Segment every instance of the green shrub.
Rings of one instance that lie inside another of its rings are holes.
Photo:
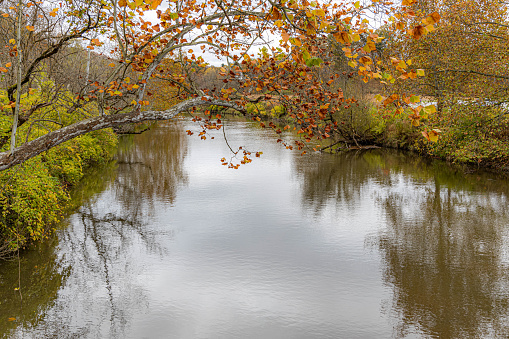
[[[110,129],[92,132],[73,139],[54,148],[26,162],[11,169],[0,172],[0,249],[13,251],[32,242],[41,240],[51,233],[52,229],[61,218],[70,201],[68,194],[68,187],[77,184],[83,176],[84,169],[96,163],[103,163],[110,159],[117,142],[117,137]],[[39,116],[44,117],[37,123],[28,122],[18,128],[17,145],[47,133],[61,125],[65,126],[77,121],[77,111],[69,115],[65,106],[56,106],[43,109],[30,119],[35,122]],[[0,120],[0,137],[8,131],[12,123],[12,118],[8,116],[3,116]],[[41,90],[23,98],[22,105],[29,105],[45,94]],[[0,101],[5,100],[4,93],[0,93]],[[52,86],[52,82],[47,82],[46,86]],[[57,125],[49,120],[58,121]],[[5,150],[8,145],[3,145]],[[92,106],[87,108],[94,110]]]

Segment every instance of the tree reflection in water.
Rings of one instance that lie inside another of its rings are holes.
[[[393,291],[393,298],[381,307],[394,323],[394,337],[421,336],[443,338],[506,337],[509,332],[509,259],[507,251],[509,244],[509,213],[508,206],[509,186],[503,180],[493,180],[486,174],[465,175],[462,170],[455,170],[441,162],[435,162],[397,152],[380,150],[347,154],[336,158],[320,157],[310,160],[316,162],[316,166],[309,166],[301,161],[295,161],[297,172],[302,176],[303,194],[303,208],[313,210],[316,215],[331,200],[335,199],[337,205],[354,207],[366,195],[372,196],[379,207],[383,216],[381,223],[385,225],[375,237],[367,235],[366,246],[378,248],[382,256],[383,280]]]
[[[452,187],[437,177],[426,185],[422,193],[416,194],[411,185],[398,192],[388,192],[380,197],[380,202],[386,212],[387,230],[380,235],[379,246],[385,262],[384,269],[384,280],[393,287],[394,297],[388,308],[399,320],[395,327],[395,337],[404,337],[417,328],[428,335],[442,338],[503,337],[509,333],[508,314],[509,299],[507,282],[509,277],[507,252],[509,217],[507,209],[507,194],[485,192],[481,194]]]
[[[62,279],[57,266],[52,273],[60,283],[52,290],[54,300],[58,290],[59,296],[56,303],[36,304],[32,307],[44,311],[29,311],[37,316],[19,326],[11,336],[22,337],[28,333],[33,337],[104,337],[119,338],[124,336],[129,324],[136,315],[131,313],[129,309],[138,309],[145,301],[143,281],[125,279],[126,272],[136,272],[135,276],[149,278],[149,272],[136,260],[141,251],[160,256],[167,253],[164,243],[159,237],[172,235],[155,227],[146,227],[152,220],[154,210],[174,201],[178,187],[188,182],[182,166],[187,150],[186,137],[174,122],[156,125],[148,134],[122,137],[116,162],[117,169],[112,176],[103,176],[96,179],[105,185],[93,199],[79,191],[74,195],[80,209],[70,217],[69,225],[59,231],[60,272],[73,271]],[[93,325],[81,323],[84,313]],[[55,262],[55,254],[44,261]],[[37,326],[39,321],[43,321],[45,326]],[[88,298],[91,290],[95,298]],[[42,281],[35,281],[36,286]]]

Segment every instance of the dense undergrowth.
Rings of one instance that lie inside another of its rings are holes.
[[[0,172],[0,258],[8,255],[19,248],[25,247],[31,243],[45,238],[53,231],[56,224],[60,220],[70,203],[69,188],[78,183],[83,176],[85,168],[100,163],[105,163],[111,156],[117,142],[117,136],[110,130],[101,130],[81,136],[58,146],[20,165],[8,170]],[[19,130],[17,139],[24,143],[57,127],[69,125],[78,120],[82,114],[93,114],[93,108],[89,107],[87,111],[77,110],[67,113],[66,106],[62,104],[49,107],[38,112],[36,117],[32,116],[33,121],[40,120],[36,123],[30,124],[26,123]],[[39,92],[24,98],[21,106],[30,107],[45,93]],[[0,121],[0,131],[8,131],[13,119],[5,119]],[[2,150],[6,150],[6,144]]]
[[[505,171],[509,171],[509,116],[503,106],[497,105],[488,105],[476,102],[453,102],[443,108],[441,112],[434,112],[430,114],[421,113],[419,121],[413,121],[410,116],[413,112],[409,109],[397,114],[396,109],[386,108],[380,108],[369,102],[362,102],[336,112],[332,118],[337,122],[338,129],[331,139],[323,141],[322,150],[329,152],[336,152],[371,145],[409,150],[417,152],[423,155],[442,159],[456,163],[461,163]],[[283,125],[290,124],[295,126],[295,122],[285,116],[285,112],[282,106],[272,103],[260,102],[256,104],[248,104],[247,109],[248,114],[259,117],[263,120],[279,121]],[[437,142],[428,140],[422,135],[434,129],[438,129],[440,133]]]
[[[442,111],[431,114],[426,119],[422,119],[418,126],[413,126],[407,114],[395,114],[392,110],[381,111],[374,115],[376,122],[375,132],[379,143],[386,146],[413,150],[423,154],[457,163],[463,163],[505,171],[509,170],[509,116],[502,107],[493,105],[485,105],[477,103],[456,103],[446,107]],[[438,128],[441,132],[436,142],[429,141],[423,138],[422,132],[428,132]]]

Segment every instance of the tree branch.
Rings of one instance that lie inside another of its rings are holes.
[[[11,152],[0,152],[0,171],[10,168],[40,154],[45,151],[62,143],[89,132],[117,126],[128,123],[136,123],[146,121],[168,120],[173,118],[182,112],[196,106],[207,105],[214,105],[232,108],[241,112],[245,112],[244,108],[234,103],[215,99],[211,97],[202,97],[198,98],[192,98],[180,103],[165,111],[134,111],[129,113],[112,115],[99,116],[81,121],[49,133],[43,136],[22,145],[16,148]]]

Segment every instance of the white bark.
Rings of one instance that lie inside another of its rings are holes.
[[[21,84],[22,78],[22,62],[21,39],[22,11],[22,7],[23,5],[22,0],[20,0],[18,6],[17,34],[16,41],[18,59],[17,62],[17,82],[16,95],[15,110],[12,127],[11,138],[10,151],[12,152],[15,148],[17,128],[20,106],[20,98],[22,86]]]

